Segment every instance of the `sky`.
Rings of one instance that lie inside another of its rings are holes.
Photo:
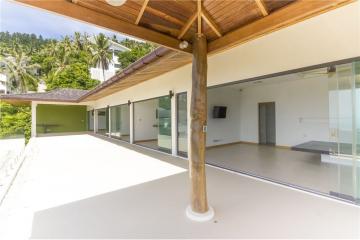
[[[53,38],[60,39],[66,35],[73,35],[75,31],[83,33],[86,32],[92,36],[101,32],[108,36],[116,34],[118,39],[122,39],[127,36],[98,27],[58,15],[19,4],[10,0],[0,0],[0,31],[18,32],[25,33],[33,33],[37,35],[41,35],[45,38]]]

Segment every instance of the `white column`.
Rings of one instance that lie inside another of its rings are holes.
[[[31,104],[31,137],[36,137],[37,130],[36,119],[36,115],[37,103],[32,101]]]
[[[109,132],[109,137],[111,137],[111,109],[109,105],[108,110],[108,119],[109,117],[108,121],[109,129],[108,128]]]
[[[177,138],[177,100],[175,92],[174,95],[171,99],[171,127],[172,145],[172,154],[173,156],[177,156],[178,149]]]
[[[96,109],[92,110],[94,111],[94,127],[93,130],[95,134],[97,131],[98,119],[97,110]]]
[[[132,102],[129,107],[130,109],[130,143],[133,144],[135,140],[134,137],[134,132],[135,134],[134,129],[134,103]]]

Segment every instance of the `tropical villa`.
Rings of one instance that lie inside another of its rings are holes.
[[[136,152],[147,151],[174,164],[179,159],[188,166],[189,173],[184,178],[163,180],[164,187],[153,190],[142,185],[136,194],[130,189],[121,209],[129,220],[121,217],[122,212],[97,212],[102,220],[109,214],[129,232],[136,232],[137,226],[142,228],[139,235],[118,235],[137,238],[158,237],[252,237],[276,229],[272,224],[282,220],[293,223],[283,228],[275,237],[338,237],[359,238],[360,212],[360,2],[351,0],[308,1],[304,0],[204,1],[156,1],[108,0],[104,1],[68,0],[44,1],[16,0],[20,3],[93,24],[162,45],[91,90],[61,89],[39,93],[1,95],[0,100],[15,104],[30,104],[32,111],[32,138],[37,139],[84,133],[101,141],[115,143]],[[90,200],[76,207],[84,216],[73,214],[74,206],[41,213],[33,231],[35,237],[48,237],[44,232],[56,232],[62,238],[74,236],[69,223],[90,222],[92,227],[99,223],[104,230],[113,223],[100,223],[86,219],[87,210],[97,209],[97,202]],[[318,205],[309,203],[301,196],[287,202],[286,195],[261,188],[260,182],[300,192],[322,200]],[[238,174],[259,182],[248,189],[242,180],[218,177]],[[310,208],[313,214],[306,219],[284,217],[295,209],[304,212]],[[187,182],[188,206],[177,204],[183,196],[182,180]],[[113,151],[105,147],[92,154],[104,159]],[[332,212],[336,207],[322,208],[332,201],[350,208]],[[163,193],[172,199],[164,203],[153,195]],[[159,227],[149,223],[157,222],[157,218],[169,218],[169,223],[159,219]],[[102,199],[104,206],[111,201],[110,194]],[[142,206],[141,198],[148,199],[151,204]],[[227,221],[226,226],[216,217]],[[240,227],[248,226],[249,233]],[[109,227],[108,231],[119,231]]]
[[[91,78],[94,79],[98,80],[102,82],[114,76],[118,70],[122,69],[121,64],[118,60],[117,53],[120,52],[128,51],[130,50],[126,47],[118,43],[111,40],[109,40],[110,45],[109,50],[110,50],[112,54],[112,58],[107,67],[107,69],[104,69],[104,73],[101,66],[98,66],[90,68],[90,70]],[[90,37],[89,40],[91,43],[95,43],[95,41],[94,37]]]

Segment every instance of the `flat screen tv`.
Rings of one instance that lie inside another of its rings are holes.
[[[226,118],[227,107],[225,106],[214,106],[213,111],[213,118]]]

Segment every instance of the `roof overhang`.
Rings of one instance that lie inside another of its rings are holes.
[[[110,79],[104,82],[75,101],[76,102],[97,100],[98,99],[133,86],[185,65],[191,62],[191,35],[194,31],[195,20],[196,14],[200,14],[207,26],[204,31],[208,39],[208,54],[215,54],[273,32],[350,3],[356,0],[286,0],[287,4],[283,4],[276,0],[233,1],[203,1],[204,7],[202,12],[196,13],[196,4],[191,1],[160,1],[147,1],[129,0],[122,7],[114,7],[109,5],[103,0],[15,0],[21,3],[92,24],[148,41],[159,44],[163,46],[134,63]],[[190,41],[189,47],[185,49],[180,49],[179,45],[182,40]],[[226,21],[218,14],[228,8],[230,12]],[[175,12],[181,12],[188,15],[188,19],[180,19],[180,15],[176,15]],[[242,7],[238,12],[231,10],[235,6]],[[242,14],[252,20],[242,21]],[[259,11],[252,16],[249,12],[254,11],[254,7]],[[136,15],[132,20],[131,15]],[[151,20],[158,25],[152,24]],[[227,21],[230,27],[225,24]],[[139,20],[143,18],[143,23]],[[157,26],[161,23],[162,27]]]

